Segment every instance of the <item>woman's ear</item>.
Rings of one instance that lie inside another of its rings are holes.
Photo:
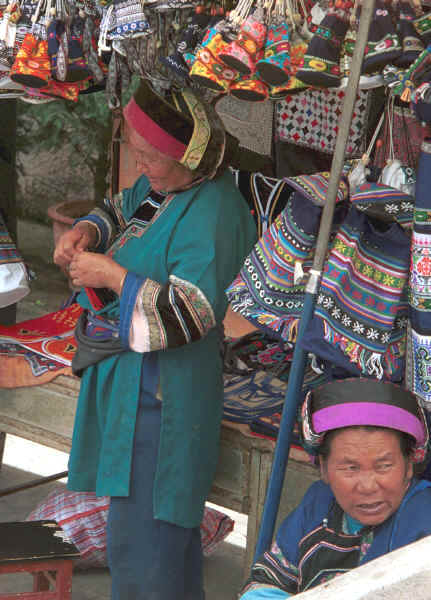
[[[414,473],[413,463],[411,459],[409,458],[407,458],[406,471],[405,480],[406,478],[407,486],[409,485]]]

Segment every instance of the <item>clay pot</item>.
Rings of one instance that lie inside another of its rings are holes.
[[[78,200],[74,201],[67,201],[50,206],[47,211],[48,217],[53,221],[53,231],[54,245],[56,245],[58,240],[64,232],[71,228],[75,220],[86,215],[94,208],[95,204],[93,201],[87,200]]]

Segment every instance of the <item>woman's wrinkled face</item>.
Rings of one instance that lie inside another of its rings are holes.
[[[405,494],[413,474],[412,462],[402,454],[399,437],[396,432],[384,429],[346,428],[336,433],[331,442],[329,454],[326,461],[321,458],[321,477],[331,488],[338,503],[345,512],[365,525],[377,525],[382,523],[398,509]]]
[[[178,162],[162,153],[155,148],[136,132],[126,121],[124,130],[125,140],[133,154],[136,162],[137,170],[147,176],[153,190],[159,192],[167,192],[173,190],[180,189],[190,183],[193,179],[193,173]]]

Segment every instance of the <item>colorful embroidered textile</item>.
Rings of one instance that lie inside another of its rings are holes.
[[[422,146],[417,172],[416,197],[413,232],[411,243],[411,259],[409,284],[410,326],[408,332],[408,355],[407,360],[406,383],[409,389],[419,397],[429,411],[431,407],[431,265],[431,207],[429,191],[431,160],[431,145],[426,139]]]
[[[137,0],[126,0],[124,1],[114,1],[114,20],[113,27],[108,33],[107,38],[113,40],[121,40],[152,33],[150,27],[143,10],[143,4]]]
[[[290,365],[293,354],[293,344],[273,339],[267,336],[260,331],[256,331],[235,339],[225,339],[223,343],[224,373],[240,375],[246,375],[251,371],[261,370],[271,374],[284,381],[287,381],[289,375]]]
[[[223,418],[233,422],[248,423],[258,416],[267,415],[280,411],[284,402],[287,384],[276,377],[263,371],[254,371],[246,375],[238,375],[224,374],[224,391]]]
[[[422,335],[416,331],[409,325],[407,333],[406,368],[406,387],[412,391],[419,399],[424,407],[427,411],[431,411],[431,335]]]
[[[133,313],[120,326],[120,336],[124,343],[137,352],[145,352],[178,347],[205,337],[216,324],[214,313],[210,303],[198,286],[171,275],[167,284],[163,286],[152,280],[146,279],[139,289]],[[137,287],[141,282],[129,272],[126,278],[124,287],[126,291]]]
[[[71,366],[71,361],[76,348],[76,342],[74,336],[74,327],[83,309],[76,303],[69,307],[43,316],[39,318],[28,320],[11,326],[0,326],[0,344],[11,343],[15,344],[67,366]]]
[[[27,517],[26,521],[47,520],[54,520],[60,525],[67,536],[76,546],[80,553],[80,557],[74,560],[74,567],[82,569],[107,567],[106,544],[106,528],[109,506],[109,496],[97,496],[91,492],[76,492],[60,489],[55,489],[41,502],[37,505]],[[203,552],[205,556],[209,556],[233,529],[234,521],[222,512],[206,506],[200,527]]]
[[[299,192],[314,204],[321,206],[325,205],[330,175],[330,171],[310,174],[300,175],[286,178],[285,180],[288,184]],[[342,177],[339,184],[336,201],[338,203],[347,199],[349,194],[349,189],[347,180],[343,177]]]
[[[312,254],[319,222],[321,209],[309,202],[306,211],[304,205],[307,201],[296,192],[289,199],[286,207],[263,236],[259,240],[245,262],[237,277],[227,290],[227,295],[233,310],[239,313],[257,326],[286,341],[295,341],[298,320],[302,312],[304,289],[301,276],[312,267]]]
[[[412,64],[424,50],[424,45],[417,32],[414,26],[413,21],[415,17],[415,12],[412,6],[408,0],[400,0],[399,7],[399,13],[398,34],[402,47],[402,53],[400,57],[394,61],[398,67],[405,68]]]
[[[303,64],[299,69],[296,75],[299,80],[309,85],[326,88],[339,86],[340,82],[340,56],[342,44],[348,29],[351,9],[348,8],[348,3],[339,3],[338,8],[331,6],[320,23],[316,27],[305,54]]]
[[[393,376],[394,364],[389,365],[384,354],[390,349],[392,364],[403,352],[401,340],[393,341],[393,330],[401,327],[400,320],[405,317],[407,307],[403,299],[403,291],[408,278],[409,256],[409,239],[400,226],[396,223],[381,231],[373,226],[364,214],[352,207],[336,236],[325,264],[314,315],[303,338],[303,347],[323,359],[328,359],[347,369],[350,361],[351,372],[372,375],[380,378]]]
[[[302,146],[325,153],[333,154],[335,145],[345,92],[340,90],[320,89],[309,89],[295,94],[289,95],[283,100],[276,103],[275,128],[275,136],[277,140]],[[366,148],[366,124],[368,119],[370,102],[370,91],[360,90],[355,105],[345,152],[348,157],[361,157]]]
[[[368,216],[387,222],[396,221],[403,227],[410,228],[413,223],[414,198],[406,193],[392,187],[376,182],[367,182],[356,187],[351,193],[351,201],[357,210],[363,212]]]
[[[304,286],[304,276],[311,268],[315,242],[318,230],[322,208],[297,191],[290,196],[285,208],[266,232],[259,240],[245,262],[239,274],[227,290],[227,295],[231,304],[232,309],[269,334],[290,342],[295,342],[298,322],[303,310]],[[344,213],[344,204],[338,202],[334,222],[339,221],[339,211]],[[319,185],[323,183],[326,179],[317,177]]]
[[[401,44],[397,35],[392,17],[388,9],[388,4],[381,0],[376,0],[373,18],[370,27],[364,58],[362,65],[362,73],[372,73],[383,69],[384,66],[391,63],[401,56],[402,52]]]

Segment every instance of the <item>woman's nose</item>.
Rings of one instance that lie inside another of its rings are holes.
[[[357,482],[357,488],[360,493],[369,494],[374,493],[378,488],[378,482],[375,474],[371,473],[364,473],[359,476]]]

